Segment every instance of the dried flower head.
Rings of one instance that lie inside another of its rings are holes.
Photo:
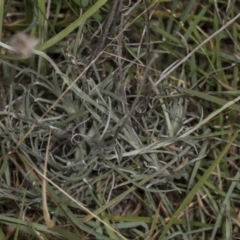
[[[36,47],[39,42],[40,41],[36,38],[32,37],[20,32],[16,34],[10,39],[9,44],[17,54],[21,55],[27,58],[31,57],[33,53],[34,48]]]

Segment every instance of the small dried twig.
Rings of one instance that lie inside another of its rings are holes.
[[[92,64],[93,61],[96,61],[96,59],[94,59],[99,57],[99,54],[103,49],[105,45],[108,34],[115,19],[120,9],[119,7],[121,6],[122,2],[122,0],[115,0],[111,11],[105,22],[101,36],[98,41],[97,46],[90,58],[89,60],[89,64]],[[86,77],[90,77],[92,73],[92,70],[88,70],[86,74],[88,76]]]

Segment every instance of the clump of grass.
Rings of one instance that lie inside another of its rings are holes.
[[[166,3],[155,1],[116,1],[46,1],[28,1],[23,3],[19,1],[0,2],[1,47],[1,119],[0,123],[1,153],[1,195],[0,239],[232,239],[238,237],[238,162],[239,143],[237,122],[239,109],[238,72],[238,24],[237,5],[188,2],[177,1]],[[29,55],[17,50],[18,56],[10,51],[9,40],[17,31],[39,39],[39,44]]]

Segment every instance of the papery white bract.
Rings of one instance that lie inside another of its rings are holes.
[[[21,32],[16,34],[10,39],[9,44],[17,54],[21,55],[27,58],[31,57],[33,53],[34,48],[38,45],[39,41],[38,39],[27,35],[27,34]]]

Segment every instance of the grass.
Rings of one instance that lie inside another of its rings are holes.
[[[48,1],[25,0],[0,0],[1,77],[0,86],[0,137],[1,141],[0,170],[0,239],[101,239],[106,240],[121,239],[157,239],[161,240],[174,239],[194,240],[203,239],[239,239],[239,188],[239,99],[239,16],[239,3],[227,1],[161,1],[157,0],[133,1],[80,0]],[[8,41],[18,32],[24,32],[28,35],[40,39],[30,58],[15,54]],[[109,32],[106,27],[111,21],[111,12],[119,3]],[[105,36],[106,41],[102,49],[98,50]]]

